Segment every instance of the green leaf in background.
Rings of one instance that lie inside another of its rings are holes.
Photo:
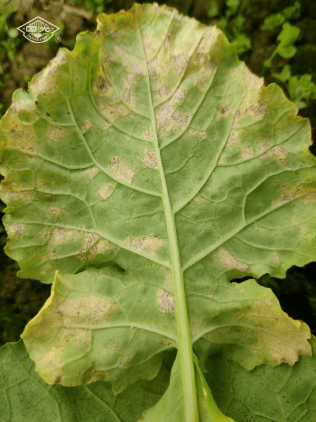
[[[263,25],[261,26],[261,30],[265,30],[270,31],[274,30],[276,27],[282,25],[286,20],[291,19],[298,19],[300,16],[300,12],[301,4],[298,0],[293,5],[286,8],[281,11],[281,12],[274,14],[269,15],[264,21]]]
[[[103,422],[136,422],[141,418],[142,412],[156,403],[165,391],[168,385],[169,372],[165,363],[156,378],[152,382],[142,381],[125,390],[122,394],[115,396],[112,391],[109,383],[97,382],[88,386],[72,387],[64,387],[60,385],[47,385],[34,370],[34,363],[29,357],[22,340],[16,343],[8,343],[0,349],[0,421],[13,422]]]
[[[112,382],[115,394],[123,392],[140,379],[152,380],[159,372],[165,352],[175,348],[177,352],[168,389],[156,406],[143,415],[144,420],[184,422],[228,422],[231,418],[221,413],[203,376],[207,358],[217,352],[250,371],[263,364],[275,367],[282,363],[294,365],[302,354],[311,356],[310,331],[305,323],[293,320],[284,312],[270,289],[260,286],[253,279],[231,284],[232,279],[248,276],[255,277],[268,273],[273,277],[283,277],[291,265],[301,266],[315,259],[316,199],[316,159],[309,153],[310,129],[308,121],[296,115],[297,109],[274,83],[267,87],[239,61],[235,49],[217,28],[205,26],[169,8],[146,4],[114,15],[100,15],[96,33],[79,34],[74,51],[60,49],[56,58],[29,83],[29,94],[19,89],[1,123],[2,198],[7,205],[5,223],[9,236],[6,252],[20,263],[20,275],[53,284],[51,296],[38,314],[25,328],[23,339],[37,371],[48,383],[75,386],[100,380]],[[176,404],[170,404],[170,397],[176,398]]]
[[[315,421],[316,409],[316,359],[302,356],[293,367],[283,364],[273,369],[265,365],[259,367],[250,372],[246,371],[241,366],[226,359],[219,352],[206,362],[208,371],[205,375],[217,402],[222,411],[241,422],[262,422],[281,421],[292,422],[296,421],[309,422]],[[316,352],[316,339],[313,335],[311,341],[314,356]]]
[[[282,69],[282,71],[278,73],[274,73],[272,74],[278,81],[282,82],[286,82],[291,76],[291,68],[289,64],[286,64]]]
[[[306,108],[308,100],[316,99],[316,84],[311,80],[313,75],[307,74],[299,76],[295,75],[290,78],[288,84],[288,88],[291,100],[296,104],[299,109]]]
[[[300,29],[295,26],[292,26],[287,22],[282,25],[282,30],[277,38],[279,44],[268,59],[266,59],[263,66],[268,68],[272,66],[272,61],[274,57],[277,53],[282,57],[288,59],[293,57],[296,53],[297,49],[293,44],[297,39],[300,33]]]
[[[212,0],[208,3],[207,8],[207,13],[208,17],[212,18],[213,17],[217,16],[219,12],[218,4],[216,0]]]
[[[279,42],[277,49],[278,54],[282,57],[287,59],[293,57],[295,54],[297,50],[295,46],[293,44],[297,39],[300,33],[300,29],[297,27],[292,25],[287,22],[282,25],[282,30],[277,39]]]
[[[239,34],[234,40],[232,44],[236,46],[236,50],[238,54],[241,54],[251,49],[251,42],[250,38],[247,35],[243,34]]]

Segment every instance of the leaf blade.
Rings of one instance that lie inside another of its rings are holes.
[[[316,202],[315,197],[315,159],[308,151],[310,128],[306,120],[296,117],[297,110],[273,84],[264,89],[262,80],[256,77],[238,60],[235,50],[217,28],[208,28],[167,8],[154,5],[136,6],[129,12],[100,16],[97,34],[81,34],[73,53],[62,50],[50,65],[30,83],[30,94],[19,91],[2,124],[4,172],[6,178],[2,185],[2,197],[8,203],[6,223],[11,239],[7,251],[21,263],[20,275],[51,282],[56,269],[65,274],[64,283],[70,282],[69,295],[75,294],[74,283],[86,276],[92,285],[90,267],[126,272],[124,290],[134,287],[135,279],[143,287],[148,283],[155,291],[150,300],[157,326],[164,323],[167,311],[175,307],[175,324],[170,324],[169,340],[175,340],[179,351],[186,421],[199,420],[192,346],[196,349],[201,364],[215,348],[191,343],[190,332],[197,341],[203,329],[197,317],[204,298],[213,294],[212,309],[205,311],[210,320],[206,325],[210,333],[216,329],[216,319],[231,322],[228,298],[232,303],[230,279],[237,277],[258,277],[267,272],[275,276],[283,276],[290,265],[303,265],[313,259]],[[300,340],[296,344],[290,332],[281,345],[272,338],[280,329],[270,321],[273,332],[265,334],[259,323],[267,311],[271,320],[280,313],[277,303],[258,289],[249,300],[240,301],[253,333],[244,332],[245,347],[251,347],[251,356],[246,358],[240,350],[232,329],[228,329],[227,340],[234,343],[233,358],[249,369],[262,363],[274,365],[284,360],[292,364],[302,354],[310,354],[309,328],[282,315],[282,325],[291,327]],[[91,382],[94,375],[113,381],[117,392],[141,377],[153,378],[159,367],[159,353],[171,346],[149,338],[155,356],[144,356],[144,342],[133,343],[134,330],[126,332],[123,337],[133,344],[134,365],[121,372],[117,383],[108,362],[102,369],[104,357],[78,365],[80,355],[89,356],[92,338],[89,325],[86,339],[73,326],[66,337],[73,347],[64,346],[59,361],[53,363],[54,380],[59,379],[58,369],[71,362],[75,383]],[[35,326],[50,312],[49,321],[54,325],[54,311],[67,318],[54,291],[50,301],[26,329],[24,337],[31,355],[39,362]],[[252,307],[266,297],[265,306],[258,306],[253,319]],[[243,312],[237,307],[233,318],[243,318]],[[83,293],[88,301],[94,297],[90,290]],[[222,291],[222,307],[215,304]],[[137,314],[132,302],[127,300],[129,309]],[[103,342],[117,340],[104,335]],[[41,371],[47,372],[47,356]],[[165,331],[155,328],[158,338]],[[295,348],[288,354],[286,349],[289,344]],[[138,290],[131,298],[141,298]],[[103,286],[110,286],[112,282],[106,279]],[[225,347],[218,339],[216,347]],[[147,311],[147,322],[153,317]],[[259,349],[260,341],[267,346]],[[41,322],[41,334],[46,326]]]

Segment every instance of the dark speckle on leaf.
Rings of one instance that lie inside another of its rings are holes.
[[[55,380],[54,379],[54,384],[61,384],[62,380],[62,377],[61,376],[57,376]]]

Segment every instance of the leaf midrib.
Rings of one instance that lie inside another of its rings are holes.
[[[146,71],[148,96],[154,141],[155,153],[161,181],[162,189],[162,198],[165,214],[170,252],[171,267],[174,290],[175,308],[178,331],[178,351],[180,358],[180,363],[182,383],[182,390],[185,412],[185,422],[199,422],[196,385],[195,382],[195,373],[193,359],[192,343],[190,333],[186,300],[183,278],[183,273],[180,258],[175,222],[170,200],[162,162],[158,140],[155,114],[148,70],[147,61],[144,48],[144,44],[141,31],[137,17],[137,9],[136,9],[135,18],[142,49]]]

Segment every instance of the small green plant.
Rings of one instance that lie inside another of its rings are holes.
[[[212,18],[218,15],[219,11],[218,2],[216,0],[212,0],[208,3],[207,8],[207,13],[208,17]]]
[[[246,52],[251,49],[251,41],[248,35],[244,31],[245,24],[246,20],[244,13],[249,3],[249,0],[225,0],[226,7],[225,16],[222,16],[219,20],[215,21],[217,27],[224,31],[225,34],[228,38],[236,47],[238,54],[242,54]],[[218,15],[218,7],[217,2],[211,1],[208,6],[208,16],[212,17]]]
[[[296,1],[293,5],[283,9],[281,12],[268,16],[264,21],[263,25],[261,26],[261,30],[271,31],[285,23],[287,21],[293,19],[297,19],[300,17],[300,13],[301,5],[300,1]]]
[[[112,2],[114,0],[71,0],[71,3],[75,6],[82,6],[87,10],[92,13],[100,13],[106,10],[106,6]]]
[[[286,87],[289,97],[296,105],[300,109],[306,108],[310,100],[316,99],[316,84],[312,81],[312,77],[310,74],[298,75],[291,75],[291,66],[288,64],[283,67],[282,72],[273,73],[273,76]]]
[[[16,57],[17,53],[17,47],[21,41],[18,36],[18,31],[14,28],[9,28],[8,23],[9,18],[17,9],[15,2],[11,0],[7,3],[0,4],[0,57],[8,57],[9,61],[14,61]]]
[[[313,420],[315,409],[316,341],[306,323],[287,316],[271,289],[259,285],[255,279],[265,274],[283,279],[289,266],[302,266],[315,259],[316,201],[316,159],[310,152],[310,126],[308,120],[296,115],[297,109],[275,83],[264,88],[262,80],[250,72],[219,28],[206,26],[168,7],[137,3],[131,10],[112,15],[99,15],[97,32],[79,34],[74,50],[60,49],[54,60],[29,82],[29,92],[16,90],[12,104],[0,123],[0,150],[2,181],[0,194],[6,204],[4,221],[8,234],[7,254],[20,264],[19,276],[52,284],[51,295],[39,312],[26,326],[19,342],[1,347],[0,417],[11,422],[42,420],[44,414],[47,422],[87,420],[113,422],[235,422],[272,420],[285,421],[291,415],[302,422]],[[238,4],[229,2],[232,11]]]
[[[316,99],[316,84],[311,80],[312,76],[308,74],[299,76],[297,75],[289,77],[288,85],[288,89],[291,100],[296,104],[299,109],[307,107],[309,100]]]
[[[278,54],[282,57],[286,59],[292,58],[296,53],[297,50],[294,44],[298,37],[300,33],[300,29],[286,22],[282,25],[282,30],[277,38],[278,45],[269,58],[264,62],[264,66],[268,68],[272,66],[272,61],[276,54]]]

